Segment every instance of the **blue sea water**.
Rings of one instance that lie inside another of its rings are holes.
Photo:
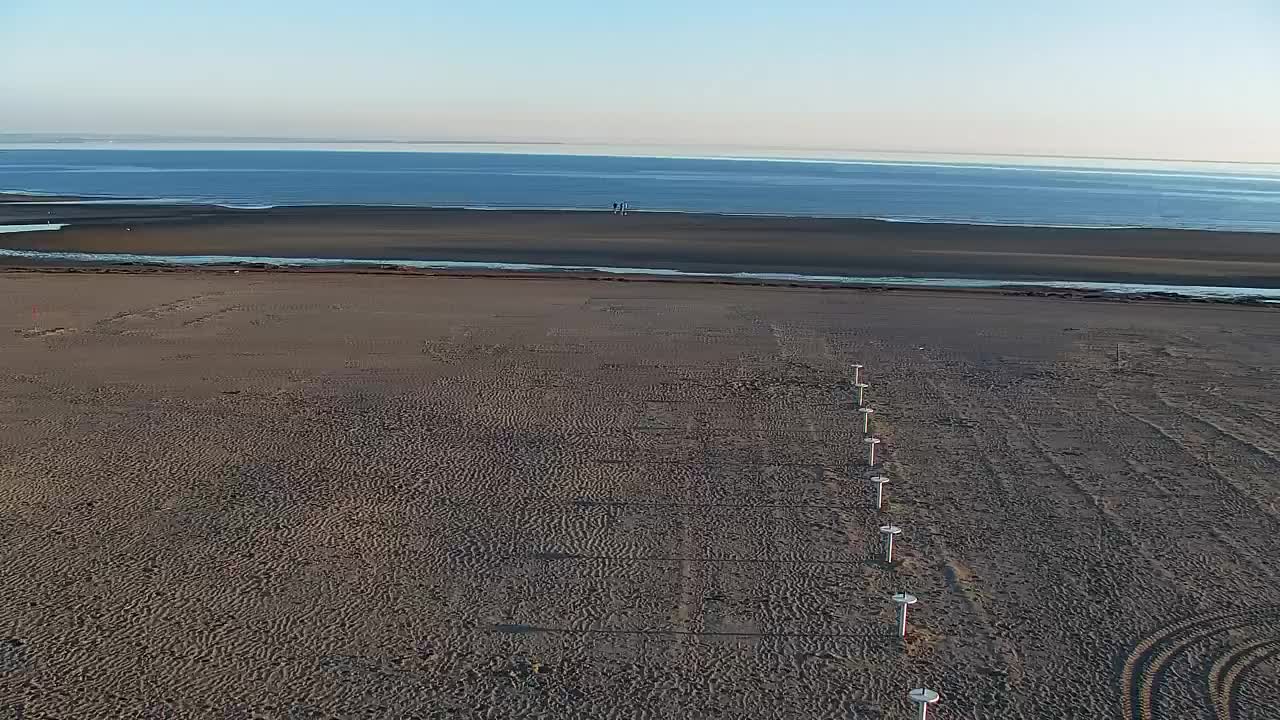
[[[883,161],[675,158],[463,152],[358,152],[298,150],[0,149],[0,191],[210,202],[247,206],[319,204],[353,204],[601,210],[625,199],[637,210],[871,218],[911,222],[946,222],[1051,226],[1192,228],[1280,232],[1280,174],[1243,164],[1225,172],[1220,165],[1166,170],[1060,165]]]

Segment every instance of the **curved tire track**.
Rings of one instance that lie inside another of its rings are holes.
[[[1121,675],[1121,688],[1126,709],[1124,717],[1128,720],[1157,720],[1155,705],[1165,673],[1170,663],[1197,643],[1223,632],[1265,623],[1272,626],[1280,622],[1280,606],[1268,606],[1224,613],[1199,613],[1162,627],[1140,641],[1126,658]],[[1219,705],[1214,692],[1210,692],[1210,701],[1216,712]],[[1232,688],[1239,684],[1239,673],[1231,676]],[[1223,690],[1229,689],[1224,683]]]
[[[1211,666],[1207,679],[1207,687],[1211,703],[1217,720],[1230,720],[1239,716],[1238,695],[1241,684],[1254,669],[1270,658],[1280,654],[1280,638],[1271,638],[1255,642],[1232,650],[1221,657]]]

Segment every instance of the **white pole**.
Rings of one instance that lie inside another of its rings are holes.
[[[907,629],[907,620],[908,606],[917,602],[917,598],[913,595],[906,593],[897,593],[892,596],[892,600],[898,605],[898,638],[905,638]]]
[[[940,695],[935,691],[925,688],[918,688],[910,691],[909,698],[917,707],[917,720],[927,720],[928,714],[928,705],[938,702]]]
[[[884,476],[874,476],[869,480],[876,485],[875,500],[874,509],[878,512],[882,509],[883,505],[884,484],[889,483],[889,478]]]
[[[878,438],[873,437],[864,438],[864,442],[868,444],[869,446],[868,467],[874,467],[876,463],[876,446],[882,441]]]
[[[902,532],[901,528],[891,525],[886,525],[879,528],[880,532],[884,537],[884,562],[891,564],[893,561],[893,554],[894,536]]]

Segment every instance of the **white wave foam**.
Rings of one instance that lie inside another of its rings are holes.
[[[144,199],[128,198],[99,198],[93,199],[36,200],[32,201],[10,201],[5,205],[26,206],[33,205],[40,206],[63,205],[165,205],[198,204],[197,202],[174,198],[148,198]]]
[[[1098,225],[1076,224],[1043,224],[949,219],[915,218],[871,217],[866,219],[891,223],[924,224],[964,225],[990,227],[1056,228],[1061,229],[1083,229],[1106,230],[1145,229],[1143,226],[1133,225]]]
[[[16,190],[0,190],[0,196],[4,196],[8,195],[17,196],[46,197],[58,197],[61,195],[57,193],[42,192],[40,191]]]
[[[1150,171],[1123,169],[1005,164],[979,164],[959,162],[942,162],[875,160],[734,156],[696,156],[603,155],[598,157],[610,157],[628,159],[759,162],[828,165],[923,168],[932,169],[1002,171],[1096,175],[1108,175],[1178,179],[1280,182],[1280,175],[1232,173],[1211,174],[1169,170],[1158,170]]]
[[[38,231],[60,230],[68,224],[64,223],[42,223],[40,224],[26,224],[0,225],[0,233],[14,233]]]
[[[592,266],[470,261],[252,256],[214,255],[161,255],[114,253],[54,252],[0,248],[0,256],[42,261],[119,264],[125,263],[175,266],[255,264],[285,267],[395,266],[416,269],[498,270],[530,272],[587,272],[624,275],[762,280],[867,286],[921,287],[936,288],[985,288],[1038,287],[1097,291],[1116,295],[1160,293],[1199,299],[1230,299],[1253,298],[1280,304],[1280,289],[1262,288],[1075,281],[1016,281],[970,278],[939,278],[927,277],[812,275],[791,273],[745,272],[704,272],[659,268]]]

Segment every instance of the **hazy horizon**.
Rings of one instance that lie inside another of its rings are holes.
[[[1200,172],[1210,170],[1242,175],[1265,176],[1280,175],[1280,161],[1258,160],[1221,160],[966,152],[957,153],[904,150],[876,150],[853,148],[818,148],[705,144],[587,144],[561,141],[509,142],[498,140],[390,140],[321,138],[225,137],[189,137],[156,135],[66,134],[13,134],[0,132],[0,150],[32,150],[277,151],[308,151],[410,153],[457,153],[627,157],[632,158],[758,160],[831,163],[928,165],[932,164],[1053,167],[1124,171]]]
[[[793,152],[798,160],[807,156],[837,159],[886,155],[997,157],[1037,159],[1128,160],[1143,162],[1169,162],[1280,165],[1270,160],[1223,161],[1197,158],[1048,154],[1036,153],[940,151],[894,148],[835,147],[793,145],[736,145],[716,143],[646,143],[606,142],[588,143],[565,140],[516,140],[497,138],[475,138],[459,139],[295,136],[188,135],[149,133],[86,133],[0,132],[0,145],[36,145],[53,148],[61,146],[88,146],[103,148],[119,146],[142,147],[157,145],[178,147],[227,146],[324,146],[339,149],[385,146],[392,147],[497,147],[502,148],[541,147],[575,150],[591,150],[639,148],[663,150],[760,151],[766,156],[790,157]],[[727,153],[726,157],[740,157]]]
[[[694,146],[866,152],[1280,163],[1280,46],[1280,8],[1260,0],[1229,0],[1220,3],[1137,0],[1121,8],[1096,0],[1072,4],[986,0],[961,7],[938,0],[915,3],[909,9],[826,2],[794,4],[707,2],[691,8],[669,0],[613,9],[575,0],[525,5],[385,2],[360,5],[289,0],[264,9],[243,0],[181,8],[135,0],[104,6],[84,0],[12,0],[0,12],[0,92],[7,99],[0,132],[227,139],[266,138],[282,141]]]

